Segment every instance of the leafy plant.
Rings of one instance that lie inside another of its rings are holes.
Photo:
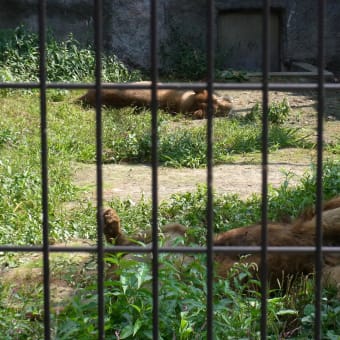
[[[197,254],[194,260],[181,262],[180,266],[176,265],[175,255],[162,255],[160,259],[161,265],[159,273],[159,319],[160,339],[176,338],[181,339],[206,339],[206,273],[203,256]],[[141,255],[141,261],[126,260],[119,254],[108,256],[107,262],[114,266],[110,269],[119,279],[107,280],[105,297],[106,315],[106,337],[116,337],[120,339],[152,339],[152,300],[150,263]],[[259,288],[260,282],[253,278],[253,264],[235,264],[227,278],[214,280],[214,335],[215,339],[244,338],[260,338],[260,321],[261,309]],[[293,336],[309,337],[312,331],[314,314],[314,307],[310,299],[314,287],[310,279],[304,277],[300,280],[292,284],[288,294],[275,290],[269,292],[270,296],[267,301],[267,317],[268,335],[270,339]],[[66,330],[75,337],[89,336],[95,338],[96,332],[95,316],[97,311],[91,302],[93,291],[86,289],[79,292],[65,311],[58,318],[58,328],[55,333],[63,340],[62,334],[68,334]],[[339,330],[338,317],[339,310],[335,299],[326,291],[322,310],[324,321],[323,328],[326,339],[333,339]],[[296,318],[300,315],[304,315],[300,321]]]
[[[177,28],[172,28],[168,39],[172,42],[161,46],[161,54],[167,69],[165,72],[167,76],[173,79],[200,80],[205,77],[207,70],[207,66],[206,55],[202,49],[194,45],[189,41],[182,38],[182,35]],[[169,51],[166,46],[176,46]]]
[[[238,71],[230,69],[226,70],[222,70],[224,71],[219,70],[218,69],[216,73],[216,77],[218,80],[225,81],[235,81],[240,82],[249,80],[248,76],[246,71]]]
[[[340,138],[338,138],[336,142],[333,142],[326,145],[325,147],[330,153],[335,154],[340,154]]]
[[[285,98],[280,102],[273,103],[269,106],[268,115],[268,120],[271,124],[276,125],[280,125],[284,124],[291,113],[290,107],[288,102],[286,98]],[[256,103],[251,110],[246,116],[246,120],[257,122],[261,121],[263,113],[262,110],[260,103]]]
[[[0,77],[5,81],[34,81],[38,79],[39,61],[38,34],[29,31],[23,25],[12,31],[7,31],[0,35]],[[46,55],[47,77],[48,81],[94,81],[95,59],[95,55],[92,46],[81,47],[71,34],[66,41],[57,41],[50,31],[46,43]],[[103,56],[102,62],[103,66],[102,75],[104,81],[119,82],[124,81],[137,80],[141,78],[141,74],[136,71],[131,71],[114,55]]]
[[[279,125],[285,123],[291,112],[289,104],[286,98],[285,98],[281,101],[283,102],[274,103],[270,106],[268,115],[269,115],[268,119],[272,124]]]

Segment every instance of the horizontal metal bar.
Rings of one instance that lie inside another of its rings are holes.
[[[317,250],[315,246],[268,246],[268,252],[271,253],[313,253]],[[234,253],[257,253],[261,252],[261,246],[215,246],[211,249],[215,252]],[[145,253],[152,252],[152,248],[149,246],[144,247],[138,246],[104,246],[104,252],[109,253],[125,252],[132,253]],[[205,253],[208,249],[205,247],[197,247],[183,246],[179,247],[159,247],[159,253]],[[59,246],[55,246],[51,245],[49,249],[50,252],[63,252],[67,253],[72,252],[85,252],[94,253],[98,251],[97,246],[81,246],[77,247]],[[0,246],[0,252],[43,252],[43,246],[9,246]],[[340,253],[340,246],[335,247],[325,246],[320,249],[325,253]]]
[[[95,88],[95,84],[93,83],[46,83],[46,88],[51,89],[93,89]],[[0,83],[0,89],[4,88],[23,89],[36,89],[40,87],[40,84],[37,82],[19,82],[15,83],[11,82],[3,82],[5,83]]]
[[[43,246],[26,246],[6,245],[1,245],[0,248],[0,252],[42,252],[43,250]]]
[[[258,82],[254,83],[225,83],[215,82],[212,87],[216,90],[262,90],[263,84]],[[269,90],[318,90],[318,83],[268,83]],[[208,88],[205,82],[195,82],[191,83],[183,82],[174,82],[170,83],[157,83],[157,89],[195,89],[199,90]],[[95,87],[94,83],[46,83],[46,89],[94,89]],[[151,84],[135,83],[103,83],[101,88],[108,89],[151,89]],[[0,89],[35,89],[39,88],[40,84],[35,82],[27,83],[19,83],[5,82],[0,84]],[[340,83],[325,83],[325,90],[340,90]]]

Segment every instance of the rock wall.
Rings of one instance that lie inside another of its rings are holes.
[[[145,68],[149,68],[150,64],[150,42],[151,38],[150,9],[150,0],[119,0],[115,1],[106,1],[107,8],[106,17],[106,23],[104,35],[105,47],[109,50],[113,51],[117,56],[131,65]],[[166,38],[165,19],[165,0],[160,0],[158,8],[158,27],[157,31],[158,39],[162,41]]]
[[[81,43],[87,43],[93,40],[93,1],[87,0],[47,0],[47,13],[46,24],[48,28],[52,30],[57,37],[61,39],[66,39],[71,32]],[[1,0],[0,19],[0,29],[8,29],[23,25],[31,29],[36,31],[38,27],[38,11],[39,9],[38,0]]]
[[[103,0],[104,4],[103,30],[105,48],[114,53],[121,59],[134,66],[141,67],[147,69],[150,65],[150,0]],[[206,0],[158,0],[158,24],[159,58],[161,67],[169,67],[173,59],[180,54],[184,43],[191,48],[205,53],[206,39]],[[281,23],[280,44],[280,55],[282,63],[293,61],[303,61],[315,63],[317,59],[317,18],[318,12],[316,0],[271,0],[272,7],[280,12]],[[55,33],[58,38],[64,39],[71,31],[79,42],[86,44],[93,40],[93,0],[47,0],[47,26]],[[0,29],[13,28],[22,24],[36,31],[38,20],[38,0],[1,0],[0,23]],[[340,66],[340,2],[336,0],[327,0],[325,41],[327,65]],[[261,10],[262,0],[216,0],[216,23],[219,14],[228,11]],[[248,23],[239,22],[240,27]]]

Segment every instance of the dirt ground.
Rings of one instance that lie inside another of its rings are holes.
[[[269,98],[270,102],[280,102],[286,98],[293,112],[292,120],[297,120],[300,118],[309,119],[309,123],[315,122],[317,106],[317,95],[316,91],[310,90],[304,90],[300,91],[271,91],[269,94]],[[228,93],[232,99],[234,107],[234,111],[241,114],[249,111],[257,102],[261,102],[261,91],[254,91],[249,90],[245,91],[229,91]],[[325,116],[329,119],[340,118],[340,90],[326,91],[325,108]]]
[[[109,200],[115,197],[137,201],[143,197],[151,198],[151,167],[146,165],[117,164],[107,164],[103,166],[104,199]],[[261,176],[260,155],[252,157],[248,155],[235,164],[221,165],[214,167],[213,182],[214,188],[217,193],[238,193],[242,199],[261,191]],[[269,185],[278,186],[285,180],[287,171],[293,174],[291,182],[295,183],[304,173],[310,169],[310,165],[315,159],[315,154],[309,150],[284,149],[276,152],[270,156],[269,177]],[[292,125],[310,129],[310,138],[316,138],[316,93],[312,91],[292,92],[275,91],[270,93],[270,102],[280,102],[286,97],[292,110],[290,121]],[[159,181],[159,200],[167,199],[171,194],[193,191],[198,184],[206,184],[206,169],[177,169],[161,167],[158,169]],[[340,129],[340,91],[328,91],[325,106],[326,120],[324,124],[325,131],[324,136],[325,141],[339,143]],[[95,166],[86,164],[74,164],[74,183],[88,189],[86,198],[95,201],[96,186],[95,179]],[[232,98],[234,106],[234,114],[239,115],[246,114],[257,102],[261,102],[261,91],[229,91],[228,95]],[[204,121],[192,121],[191,124],[204,124]]]
[[[103,166],[104,199],[109,200],[115,197],[137,201],[143,197],[147,199],[151,198],[151,167],[144,165],[117,165],[111,164]],[[217,193],[224,194],[235,193],[239,194],[241,198],[245,198],[252,194],[261,192],[261,166],[255,165],[234,164],[232,165],[221,165],[214,167],[213,183],[214,189]],[[206,169],[177,169],[161,167],[158,170],[159,199],[162,200],[169,198],[171,194],[194,191],[198,184],[206,184]],[[309,168],[309,164],[272,164],[269,168],[269,183],[275,187],[279,186],[286,178],[285,173],[289,172],[294,174],[291,181],[294,184]],[[93,172],[93,165],[80,166],[76,171],[75,182],[81,186],[86,186],[88,190],[86,195],[88,200],[95,201],[95,176],[89,177]]]

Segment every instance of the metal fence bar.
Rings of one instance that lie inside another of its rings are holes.
[[[152,241],[152,278],[153,306],[153,339],[157,340],[159,337],[159,264],[158,237],[158,121],[157,112],[158,108],[157,95],[158,89],[157,85],[158,81],[158,45],[157,22],[157,18],[158,0],[150,0],[150,17],[151,15],[150,24],[150,41],[151,81],[151,96],[152,100],[151,109],[152,118],[151,122],[152,144],[151,150],[152,156]]]
[[[267,253],[291,253],[298,254],[302,253],[311,254],[315,254],[316,250],[316,246],[267,246]],[[259,253],[263,250],[261,246],[212,246],[212,252],[231,253],[240,253],[244,252],[253,253]],[[206,253],[206,247],[177,246],[175,247],[158,247],[158,253]],[[66,252],[76,252],[83,253],[81,252],[96,253],[98,248],[94,246],[77,246],[73,247],[69,246],[52,246],[49,246],[49,253]],[[130,246],[107,246],[103,248],[105,253],[119,253],[123,252],[138,253],[150,253],[150,247]],[[7,252],[11,251],[16,252],[43,252],[43,246],[16,246],[8,245],[6,246],[0,246],[0,251]],[[323,246],[321,247],[322,253],[340,253],[340,247]]]
[[[261,324],[260,328],[261,332],[261,339],[267,339],[267,304],[268,268],[267,263],[268,255],[267,251],[268,243],[268,224],[267,220],[268,216],[267,212],[268,206],[268,111],[269,107],[268,102],[268,91],[270,60],[270,10],[270,0],[263,0],[262,43],[262,80],[263,84],[262,93],[262,104],[263,108],[262,121],[262,201],[261,216],[262,220],[261,239],[262,244],[260,277],[261,281]]]
[[[102,121],[101,88],[101,77],[102,65],[101,61],[102,53],[102,22],[103,8],[102,0],[94,0],[94,28],[95,58],[96,62],[95,67],[95,78],[96,100],[96,106],[95,110],[96,118],[96,172],[97,208],[97,272],[98,316],[98,339],[103,340],[105,337],[105,312],[104,289],[104,260],[103,227],[102,209],[103,199],[103,186],[102,163]]]
[[[48,152],[47,129],[47,118],[46,95],[46,50],[45,46],[46,36],[46,0],[39,0],[39,7],[38,19],[39,31],[39,82],[40,96],[41,136],[41,165],[42,187],[42,217],[43,261],[43,281],[44,303],[44,336],[46,340],[51,339],[50,328],[50,275],[49,252],[49,229],[48,206]]]
[[[114,253],[123,252],[152,254],[153,326],[153,339],[159,339],[159,253],[171,253],[206,254],[207,260],[207,339],[213,339],[213,258],[214,252],[232,253],[249,252],[261,254],[261,314],[260,327],[262,340],[267,338],[267,288],[268,270],[267,265],[268,253],[315,254],[315,324],[314,335],[315,339],[322,339],[321,322],[321,298],[322,258],[324,253],[340,252],[340,247],[323,247],[322,241],[323,161],[323,126],[325,99],[325,90],[340,90],[340,84],[325,83],[324,33],[325,25],[325,1],[318,0],[318,81],[301,84],[295,83],[269,83],[270,67],[270,0],[263,0],[263,55],[262,82],[249,84],[219,83],[214,81],[215,5],[214,0],[207,0],[207,81],[190,83],[186,82],[158,83],[158,67],[157,0],[150,0],[150,37],[151,85],[141,84],[117,83],[108,84],[102,83],[101,72],[103,0],[94,0],[95,50],[96,66],[94,83],[47,83],[46,60],[46,0],[39,0],[38,16],[39,30],[39,82],[0,83],[0,88],[27,89],[40,89],[41,139],[42,218],[43,246],[18,246],[6,245],[0,246],[0,251],[27,252],[41,252],[43,257],[44,325],[44,338],[49,340],[51,336],[50,303],[50,273],[49,254],[59,252],[85,252],[97,254],[98,339],[105,339],[104,259],[105,253]],[[102,213],[103,195],[102,152],[102,123],[101,88],[134,89],[150,89],[152,97],[151,118],[152,136],[152,228],[153,243],[151,247],[104,246]],[[158,140],[157,93],[158,89],[208,89],[207,150],[207,222],[206,247],[158,247]],[[263,107],[262,128],[262,242],[261,246],[245,246],[231,247],[213,246],[213,101],[212,94],[214,89],[226,90],[230,89],[262,90],[262,101]],[[46,89],[92,89],[96,89],[96,148],[97,190],[97,246],[71,247],[49,246],[48,189],[48,158]],[[317,141],[317,177],[316,200],[316,246],[300,247],[277,247],[269,246],[267,237],[268,179],[268,94],[270,90],[318,90]]]
[[[315,339],[322,339],[322,325],[321,312],[322,290],[322,286],[321,282],[322,278],[322,264],[323,260],[322,245],[323,241],[322,218],[323,192],[323,183],[322,179],[323,175],[323,131],[324,109],[325,87],[324,89],[325,78],[324,80],[325,58],[324,33],[325,21],[325,5],[326,1],[322,0],[318,0],[317,4],[318,14],[318,75],[318,103],[317,126],[317,159],[316,188],[316,241],[315,264]]]
[[[207,119],[207,204],[206,208],[207,212],[207,222],[206,245],[206,253],[207,277],[206,281],[207,287],[207,313],[206,317],[207,323],[207,340],[213,339],[213,271],[213,189],[213,91],[214,73],[215,45],[214,43],[215,39],[214,24],[215,2],[212,0],[207,0],[207,34],[206,38],[207,52],[207,84],[208,96]]]

